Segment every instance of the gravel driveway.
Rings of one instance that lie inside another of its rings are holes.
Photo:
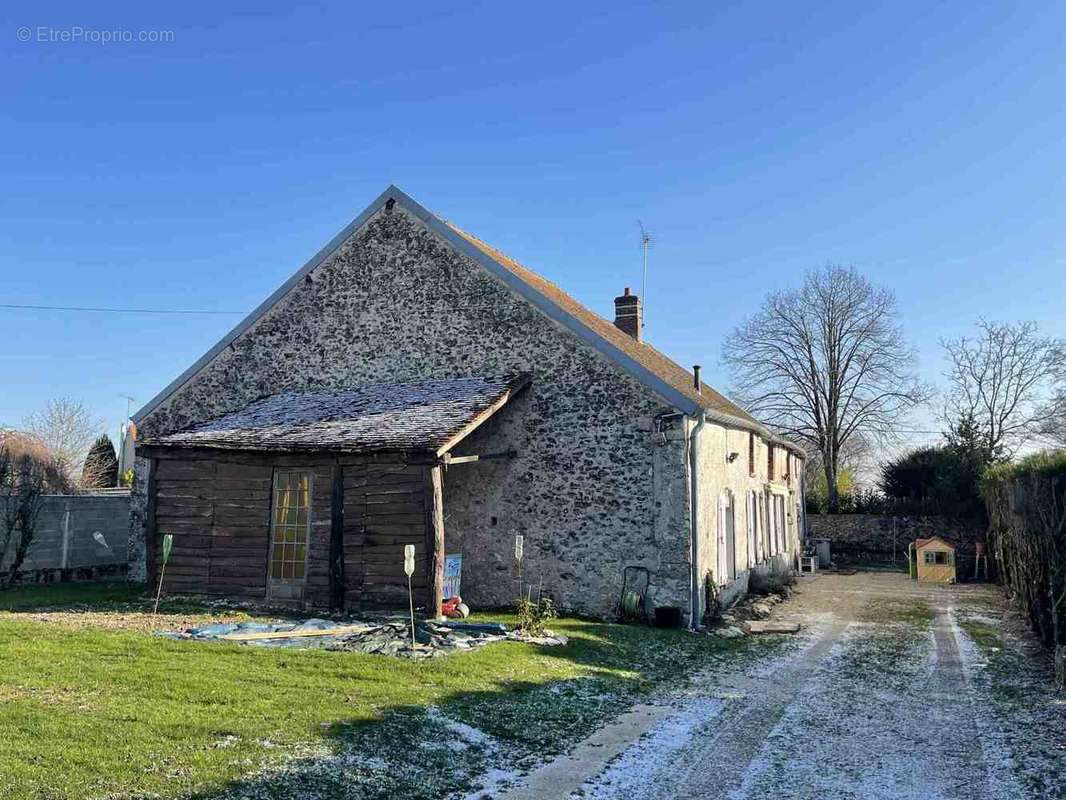
[[[1066,699],[1051,690],[1042,662],[1025,657],[1025,638],[1004,628],[1003,604],[997,589],[984,586],[920,587],[899,573],[861,573],[851,576],[827,574],[802,580],[795,600],[780,607],[775,619],[801,621],[805,630],[787,653],[737,675],[707,675],[695,689],[641,710],[645,724],[619,728],[627,739],[621,747],[608,730],[569,760],[562,759],[529,775],[523,786],[501,797],[619,800],[637,797],[650,799],[879,798],[896,800],[1066,798]]]

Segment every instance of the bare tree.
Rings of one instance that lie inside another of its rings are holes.
[[[1066,343],[1051,337],[1041,336],[1035,322],[1001,323],[979,320],[978,335],[941,341],[949,360],[947,397],[942,415],[949,427],[964,419],[973,418],[979,427],[989,450],[996,455],[1010,456],[1053,423],[1054,410],[1048,398],[1054,380],[1066,369]]]
[[[1053,444],[1062,447],[1066,447],[1066,389],[1060,389],[1045,406],[1044,419],[1041,424],[1040,433]]]
[[[26,435],[8,431],[0,431],[0,563],[6,563],[6,570],[0,573],[0,585],[6,588],[13,584],[35,537],[37,521],[43,505],[44,495],[52,491],[63,491],[69,488],[59,463],[44,444]]]
[[[1066,342],[1062,342],[1052,356],[1053,382],[1055,386],[1052,396],[1042,409],[1043,420],[1040,427],[1040,435],[1054,446],[1066,448]]]
[[[853,442],[882,442],[892,437],[900,419],[916,405],[925,401],[929,393],[912,372],[915,356],[902,337],[894,295],[887,289],[876,287],[852,268],[829,266],[810,272],[799,289],[772,293],[757,313],[739,326],[726,340],[722,358],[732,373],[736,398],[772,428],[819,453],[827,483],[829,510],[839,511],[837,477],[841,456]]]
[[[102,422],[94,418],[83,404],[70,398],[59,398],[51,401],[43,409],[28,416],[24,424],[26,431],[45,444],[52,456],[60,465],[71,484],[75,484],[83,461],[92,443],[104,427]]]

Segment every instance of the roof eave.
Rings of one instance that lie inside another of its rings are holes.
[[[605,355],[676,410],[690,416],[702,414],[720,424],[756,432],[768,440],[804,455],[801,448],[775,435],[759,423],[708,408],[685,394],[644,366],[459,234],[442,220],[396,186],[391,184],[351,222],[283,284],[206,353],[133,415],[132,420],[138,424],[177,391],[235,340],[249,329],[275,305],[302,279],[320,265],[354,234],[390,199],[394,200],[455,249],[477,263],[515,292],[531,303],[552,320],[569,329],[584,342]]]

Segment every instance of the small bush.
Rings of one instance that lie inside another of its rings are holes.
[[[776,594],[787,595],[790,591],[789,587],[795,584],[796,580],[795,576],[790,573],[781,574],[772,572],[759,572],[753,571],[749,576],[749,593],[763,595]]]
[[[705,600],[704,623],[708,625],[715,623],[720,619],[723,610],[720,598],[721,591],[713,577],[712,573],[708,572],[705,577],[704,586]]]
[[[553,602],[550,598],[545,597],[536,602],[525,598],[519,599],[516,604],[517,628],[521,633],[531,636],[540,636],[544,634],[548,623],[552,620],[557,618],[558,614]]]

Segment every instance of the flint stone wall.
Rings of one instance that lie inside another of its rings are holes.
[[[533,373],[531,386],[464,445],[463,452],[516,450],[514,459],[449,467],[444,486],[446,551],[464,553],[463,595],[474,607],[511,602],[516,585],[509,575],[514,531],[527,536],[524,572],[566,610],[601,617],[616,611],[624,565],[642,564],[652,571],[652,602],[688,608],[688,510],[683,442],[663,445],[653,431],[653,418],[672,409],[646,387],[440,239],[399,206],[378,213],[215,360],[139,424],[142,437],[171,432],[242,407],[258,397],[276,392],[465,376]],[[138,458],[130,534],[131,578],[144,579],[143,517],[146,464]]]

